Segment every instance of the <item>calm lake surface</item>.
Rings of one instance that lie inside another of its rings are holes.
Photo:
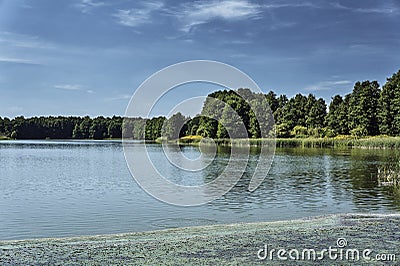
[[[117,233],[152,230],[167,228],[225,223],[270,221],[299,218],[326,214],[350,212],[392,213],[400,211],[400,196],[387,187],[379,187],[376,178],[377,167],[395,159],[400,151],[351,149],[344,150],[324,149],[277,149],[274,161],[270,171],[263,183],[255,192],[248,192],[249,175],[245,174],[236,186],[222,198],[205,205],[197,207],[179,207],[160,202],[142,191],[130,174],[125,160],[121,143],[109,141],[0,141],[0,239],[19,239],[49,237],[59,237]],[[224,169],[229,153],[220,150],[212,167],[205,171],[186,176],[182,174],[165,160],[156,158],[163,156],[162,146],[155,144],[147,145],[149,153],[157,159],[157,168],[176,178],[175,183],[192,185],[207,182]],[[182,151],[188,158],[197,158],[200,153],[197,147],[183,147]],[[257,159],[257,149],[250,156],[249,170]]]

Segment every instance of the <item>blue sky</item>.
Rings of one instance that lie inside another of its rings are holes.
[[[172,64],[187,60],[204,59],[220,61],[237,67],[253,78],[264,91],[274,90],[278,94],[312,93],[329,101],[331,96],[351,92],[355,80],[378,80],[382,86],[387,77],[400,69],[400,0],[343,0],[333,1],[311,0],[281,0],[277,1],[223,0],[178,1],[166,0],[135,1],[127,0],[0,0],[0,116],[77,115],[103,116],[123,115],[131,95],[140,84],[153,73]],[[199,91],[192,85],[179,94],[182,99],[208,90],[202,86]],[[160,104],[160,114],[165,111],[178,94]]]

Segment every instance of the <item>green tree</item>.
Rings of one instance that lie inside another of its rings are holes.
[[[302,95],[303,94],[297,94],[295,97],[290,99],[285,106],[283,110],[283,123],[287,124],[290,130],[292,130],[296,125],[301,126],[306,126],[307,103],[308,101],[307,97]]]
[[[89,128],[89,138],[92,139],[102,139],[107,137],[108,130],[106,121],[104,117],[97,117],[91,121],[91,124]]]
[[[234,103],[228,100],[228,104],[224,107],[221,118],[219,121],[217,132],[217,138],[243,138],[247,137],[247,131],[241,118],[235,109],[234,109],[230,106],[235,104]]]
[[[306,123],[307,127],[311,129],[316,128],[323,128],[326,116],[326,105],[325,101],[321,98],[317,100],[314,95],[310,94],[308,95],[307,101],[305,111],[306,109]]]
[[[148,140],[156,140],[156,139],[161,137],[163,125],[166,118],[162,116],[158,117],[155,117],[151,119],[146,120],[145,133],[145,139]]]
[[[218,121],[212,118],[205,116],[200,116],[200,120],[197,131],[196,130],[196,135],[199,135],[204,137],[215,138],[217,137]]]
[[[272,112],[273,114],[280,106],[280,99],[278,99],[276,94],[273,91],[269,91],[268,94],[265,95],[267,101]]]
[[[285,107],[288,102],[288,100],[287,96],[283,94],[284,95],[280,95],[277,100],[278,100],[278,106],[276,110],[274,111],[273,112],[275,123],[278,125],[284,123],[284,111]]]
[[[326,124],[328,128],[333,130],[333,131],[338,133],[342,132],[342,130],[339,119],[342,106],[343,102],[343,98],[339,95],[335,95],[332,99],[332,100],[329,106],[329,111],[326,117]]]
[[[357,129],[365,129],[368,135],[375,135],[379,134],[378,117],[378,104],[380,92],[379,85],[377,81],[369,82],[371,81],[366,81],[362,82],[357,82],[351,95],[349,103],[349,126],[350,130]]]
[[[400,70],[390,78],[388,78],[386,82],[381,91],[379,101],[379,127],[380,133],[390,135],[400,135]]]
[[[168,139],[177,139],[181,137],[183,132],[185,132],[184,126],[186,122],[186,118],[179,112],[178,112],[165,121],[162,131],[162,136]]]

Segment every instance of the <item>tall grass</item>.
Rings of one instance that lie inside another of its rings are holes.
[[[260,146],[264,144],[272,144],[275,140],[276,147],[283,148],[355,148],[378,149],[400,149],[400,137],[393,137],[383,136],[363,138],[357,138],[350,136],[339,136],[334,138],[287,138],[267,139],[214,139],[215,144],[223,146]],[[178,140],[177,143],[183,145],[198,145],[203,138],[200,136],[186,136]],[[207,140],[203,139],[202,143],[207,144]]]
[[[397,190],[400,189],[400,160],[396,160],[396,162],[389,165],[383,166],[385,167],[378,168],[378,182],[380,186],[391,186],[397,189]]]
[[[340,136],[333,138],[308,138],[300,139],[302,138],[288,139],[276,139],[277,147],[291,147],[314,148],[356,148],[379,149],[400,149],[400,137],[377,137],[361,138],[356,138],[349,136]]]

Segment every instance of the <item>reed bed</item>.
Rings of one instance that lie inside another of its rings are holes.
[[[398,190],[400,187],[400,160],[398,159],[395,161],[397,162],[378,168],[378,175],[377,173],[378,180],[378,184],[381,186],[388,186],[396,188]]]
[[[276,139],[277,147],[290,147],[313,148],[357,148],[380,149],[400,149],[400,137],[379,137],[359,138],[359,139],[346,136],[347,137],[331,138],[305,138],[283,139]]]
[[[214,143],[221,146],[253,146],[270,145],[276,142],[276,147],[283,148],[354,148],[377,149],[400,149],[400,137],[377,136],[375,137],[357,138],[350,136],[340,136],[333,138],[282,138],[270,139],[266,138],[252,139],[214,139],[212,140],[204,139],[200,136],[188,136],[181,138],[177,141],[171,141],[183,145],[199,145],[200,142],[205,145]]]

